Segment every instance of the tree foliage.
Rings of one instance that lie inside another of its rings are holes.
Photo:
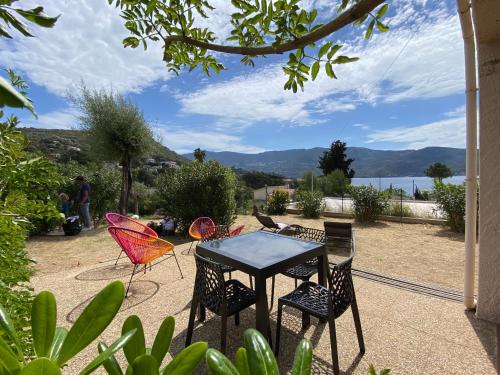
[[[132,162],[145,155],[150,151],[153,143],[152,132],[139,108],[123,96],[112,92],[92,90],[82,87],[81,95],[72,99],[77,104],[82,113],[80,117],[81,127],[86,133],[90,140],[92,154],[99,160],[114,161],[120,163],[122,170],[122,180],[119,209],[123,215],[127,212],[129,198],[132,185],[132,175],[131,170]]]
[[[281,190],[274,190],[267,199],[267,213],[271,215],[282,215],[286,214],[286,209],[289,202],[289,195],[287,191]]]
[[[313,192],[305,190],[298,191],[298,200],[297,207],[302,211],[302,215],[307,218],[319,218],[321,214],[325,208],[325,203],[323,200],[323,194],[319,191],[315,191]]]
[[[253,189],[258,189],[266,186],[280,186],[284,184],[284,180],[282,176],[256,171],[242,171],[244,172],[237,171],[240,175],[242,180],[244,181],[246,185]]]
[[[440,182],[445,178],[451,177],[454,175],[453,174],[450,168],[445,164],[437,162],[431,165],[425,170],[425,174],[429,177],[436,179]]]
[[[465,225],[466,193],[465,184],[456,185],[454,184],[447,184],[437,181],[434,188],[435,189],[436,201],[441,211],[443,211],[446,217],[448,226],[454,231],[463,233],[465,230]]]
[[[232,170],[223,166],[216,161],[211,160],[204,163],[193,162],[182,165],[179,169],[160,175],[158,179],[158,190],[168,214],[175,216],[179,221],[180,230],[186,230],[196,218],[204,216],[210,217],[219,225],[224,224],[228,225],[232,224],[235,218],[236,210],[235,192],[236,184],[236,177]]]
[[[150,42],[163,42],[164,53],[163,58],[169,70],[178,73],[184,68],[192,70],[199,66],[208,75],[212,72],[218,73],[225,68],[218,60],[219,56],[209,51],[243,55],[242,64],[254,66],[254,59],[260,56],[289,53],[287,63],[282,69],[287,78],[284,88],[297,92],[299,86],[302,90],[305,82],[316,79],[320,70],[324,69],[326,75],[331,78],[337,78],[334,69],[335,65],[353,62],[359,59],[340,54],[342,45],[329,40],[320,45],[318,42],[351,23],[364,29],[365,38],[370,39],[375,29],[384,32],[389,28],[381,21],[389,6],[382,0],[343,0],[339,7],[337,17],[324,24],[317,21],[318,13],[316,9],[306,10],[299,0],[231,0],[235,12],[231,16],[231,35],[227,39],[228,44],[217,44],[218,36],[208,27],[202,27],[210,22],[200,22],[215,8],[206,0],[108,0],[109,3],[121,8],[126,28],[131,34],[122,41],[125,47],[138,48],[141,44],[145,50]]]
[[[388,207],[388,199],[387,194],[380,192],[372,186],[368,186],[364,185],[360,186],[355,186],[351,185],[349,188],[349,192],[352,198],[354,210],[355,219],[360,222],[374,222]]]
[[[206,155],[206,151],[204,150],[199,149],[201,148],[196,148],[194,151],[194,156],[195,160],[196,160],[202,164],[205,159]]]
[[[342,171],[347,178],[351,179],[355,176],[355,171],[349,167],[354,160],[355,159],[347,158],[346,153],[347,147],[345,142],[341,142],[340,140],[336,140],[336,141],[332,143],[329,150],[324,152],[322,156],[320,156],[319,161],[319,165],[318,167],[322,170],[324,175],[328,175],[338,169]]]

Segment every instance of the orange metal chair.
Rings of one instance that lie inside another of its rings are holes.
[[[173,256],[176,262],[182,279],[183,275],[175,253],[174,246],[172,243],[145,233],[126,228],[112,226],[107,229],[134,265],[133,273],[130,278],[125,296],[127,296],[133,276],[139,272],[138,267],[144,264],[144,272],[146,272],[148,263],[152,267],[152,262],[165,255],[170,254],[166,258],[155,263],[157,264],[172,257]]]
[[[204,237],[209,237],[210,233],[214,231],[216,226],[214,222],[211,218],[207,217],[199,217],[190,225],[189,230],[189,235],[193,240],[188,251],[188,255],[190,253],[193,243],[199,241]]]
[[[158,237],[157,233],[154,230],[143,224],[126,216],[116,213],[106,213],[105,218],[108,224],[108,227],[114,226],[133,230],[147,234],[153,237]],[[115,262],[115,266],[117,264],[123,252],[122,249],[119,255]],[[114,234],[110,232],[112,236]]]

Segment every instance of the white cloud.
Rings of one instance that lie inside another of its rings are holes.
[[[153,130],[158,137],[160,142],[169,148],[174,150],[179,153],[191,153],[195,148],[199,148],[211,151],[229,151],[247,153],[258,153],[266,150],[258,147],[242,143],[241,137],[226,134],[222,132],[212,131],[208,132],[195,130],[189,130],[181,127],[171,126],[158,126]]]
[[[75,0],[45,0],[43,4],[47,13],[52,15],[62,14],[53,29],[34,28],[36,38],[24,38],[19,36],[13,41],[0,41],[0,64],[22,70],[28,74],[30,80],[56,94],[64,95],[83,80],[88,86],[111,88],[121,92],[139,92],[159,80],[167,80],[170,76],[162,61],[161,46],[151,44],[148,50],[123,48],[122,39],[129,34],[123,25],[124,21],[119,15],[119,10],[111,6],[105,0],[89,0],[85,1]],[[34,6],[40,2],[28,0],[23,2],[24,7]]]
[[[26,117],[21,120],[21,126],[24,127],[47,128],[48,129],[70,129],[75,128],[78,124],[78,117],[79,113],[77,109],[72,107],[67,107],[67,108],[46,113],[38,115],[38,119],[34,119],[33,117]]]
[[[281,122],[301,125],[321,122],[321,115],[332,112],[353,110],[361,103],[376,105],[380,103],[442,97],[462,92],[464,87],[463,56],[460,28],[457,16],[441,9],[429,10],[424,17],[414,14],[411,18],[413,22],[410,26],[401,20],[396,21],[406,26],[392,29],[387,34],[377,34],[368,44],[360,38],[347,45],[342,53],[361,57],[356,63],[337,66],[336,71],[339,80],[331,80],[321,73],[315,82],[306,84],[305,92],[294,93],[282,90],[286,78],[279,64],[270,65],[222,82],[208,85],[198,91],[177,95],[184,113],[210,115],[219,118],[242,120],[251,123],[266,121],[272,123]],[[412,10],[411,1],[398,1],[401,7]]]
[[[447,117],[464,117],[466,113],[466,107],[467,106],[463,105],[443,114]]]
[[[464,118],[458,117],[413,127],[401,127],[378,131],[368,134],[368,139],[367,143],[384,142],[390,142],[402,144],[402,148],[418,149],[430,146],[455,147],[460,148],[465,147],[465,139],[466,135],[465,122]]]
[[[364,124],[358,123],[354,124],[353,123],[353,127],[357,127],[363,130],[367,130],[371,129],[370,126]]]

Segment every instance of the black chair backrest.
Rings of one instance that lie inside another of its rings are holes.
[[[280,227],[275,223],[271,217],[265,215],[257,214],[256,217],[259,222],[265,227],[271,229],[280,229]]]
[[[326,247],[329,252],[337,253],[340,249],[340,253],[343,254],[346,252],[349,254],[351,249],[352,242],[351,240],[353,235],[352,224],[350,223],[335,222],[325,221],[324,224],[326,239]]]
[[[328,237],[346,237],[350,238],[352,233],[352,224],[350,223],[337,222],[325,221],[324,224],[325,232]]]
[[[352,266],[352,262],[356,251],[355,248],[355,238],[353,233],[351,240],[351,249],[350,256],[343,261],[336,264],[334,263],[330,263],[329,288],[332,303],[333,313],[336,317],[340,316],[351,304],[354,300],[355,296],[351,270]]]
[[[225,225],[217,225],[202,233],[202,236],[201,241],[203,242],[215,240],[219,240],[224,238],[229,237],[229,226]]]
[[[218,314],[220,313],[221,307],[225,302],[225,288],[223,272],[221,264],[215,262],[194,253],[197,268],[195,284],[195,292],[198,296],[199,302],[210,310]]]
[[[291,225],[288,229],[290,230],[286,234],[290,235],[294,237],[302,239],[321,243],[325,243],[326,239],[325,235],[325,231],[318,229],[304,227],[297,225]]]

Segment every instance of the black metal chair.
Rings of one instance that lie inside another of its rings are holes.
[[[326,246],[327,250],[331,253],[335,253],[339,255],[345,255],[349,256],[351,249],[351,240],[353,231],[351,223],[325,221],[324,224],[326,238]]]
[[[307,281],[315,274],[318,272],[318,260],[316,258],[288,269],[281,274],[295,279],[295,288],[297,288],[298,280]],[[297,225],[292,225],[289,227],[279,232],[279,233],[310,241],[314,241],[320,243],[325,243],[325,231],[312,228],[308,228]]]
[[[349,258],[337,264],[330,264],[329,286],[328,288],[309,281],[303,282],[299,287],[289,294],[278,299],[278,310],[275,355],[279,356],[280,336],[283,306],[290,306],[299,310],[305,315],[312,315],[322,320],[328,321],[329,326],[331,347],[332,363],[335,375],[340,373],[339,367],[335,323],[335,319],[339,317],[350,307],[352,312],[357,334],[358,342],[361,354],[364,354],[365,350],[364,342],[361,325],[352,278],[351,269],[353,258],[355,254],[354,235],[352,235],[351,244],[351,253]]]
[[[186,341],[186,346],[191,344],[197,307],[200,306],[200,321],[204,321],[205,317],[204,310],[205,308],[217,315],[221,317],[221,351],[225,354],[226,347],[227,325],[227,318],[234,315],[235,319],[235,324],[239,326],[239,312],[256,303],[256,295],[254,291],[237,280],[224,280],[222,265],[195,254],[196,265],[197,269],[189,320]]]

